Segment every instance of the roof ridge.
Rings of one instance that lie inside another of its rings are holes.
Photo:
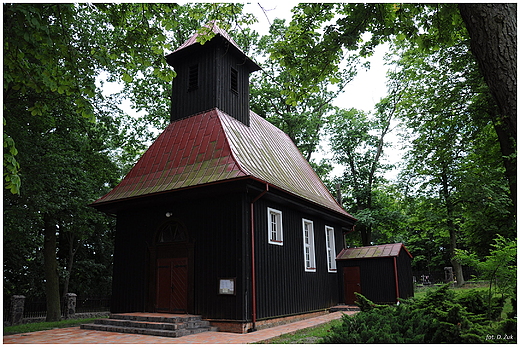
[[[185,48],[197,43],[204,44],[205,42],[210,41],[213,37],[209,40],[206,40],[202,43],[199,42],[199,37],[203,37],[203,35],[207,35],[206,31],[212,32],[216,35],[220,35],[234,46],[240,52],[245,55],[243,51],[233,38],[232,38],[227,31],[219,27],[216,20],[213,20],[201,27],[187,40],[180,46],[171,53],[175,53]]]
[[[223,111],[218,108],[214,108],[217,112],[217,117],[220,125],[223,130],[223,132],[225,135],[225,141],[229,147],[230,148],[231,156],[237,165],[241,172],[242,172],[247,176],[252,176],[252,173],[250,172],[246,169],[241,161],[238,156],[235,147],[234,149],[231,143],[230,144],[229,136],[226,131],[226,127],[225,127],[221,117],[224,115],[228,116],[230,119],[238,122],[242,124],[243,124],[235,118],[229,115]]]

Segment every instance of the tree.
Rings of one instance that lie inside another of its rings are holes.
[[[59,320],[59,264],[57,260],[57,248],[67,248],[57,240],[66,234],[70,237],[69,247],[79,240],[84,242],[93,231],[77,221],[89,219],[86,205],[114,185],[120,176],[119,170],[113,163],[126,165],[139,154],[140,146],[136,144],[151,132],[145,128],[150,124],[163,127],[168,116],[169,84],[176,73],[166,64],[164,57],[166,51],[178,46],[188,36],[181,30],[199,28],[201,22],[225,18],[237,23],[250,21],[250,17],[240,15],[242,5],[228,4],[198,4],[182,6],[174,4],[37,4],[14,3],[4,5],[4,174],[7,189],[20,196],[6,196],[4,200],[12,216],[5,219],[14,222],[17,214],[30,217],[31,233],[18,227],[18,223],[6,226],[9,240],[15,242],[17,232],[43,237],[32,242],[25,242],[18,249],[25,251],[34,244],[43,247],[48,320]],[[105,98],[96,79],[104,72],[107,80],[125,83],[124,92],[138,109],[146,103],[149,113],[144,117],[146,122],[123,117],[117,106],[122,98]],[[67,270],[71,273],[75,248],[70,248]]]
[[[408,88],[398,108],[400,116],[410,130],[409,176],[416,178],[417,191],[432,197],[437,196],[441,209],[433,210],[441,216],[442,225],[450,234],[449,246],[452,264],[459,283],[463,282],[462,269],[455,257],[455,249],[460,247],[461,237],[466,228],[475,229],[474,223],[479,212],[475,207],[482,206],[481,200],[483,195],[493,199],[497,195],[489,196],[489,186],[503,186],[504,175],[493,176],[501,171],[497,165],[501,155],[491,143],[497,144],[496,134],[490,133],[495,108],[487,87],[478,73],[472,56],[464,44],[446,47],[435,52],[427,54],[404,43],[407,48],[399,53],[400,59],[397,64],[400,68],[398,72],[391,74],[392,80],[407,81]],[[479,221],[480,228],[486,228],[490,221],[496,218],[504,221],[501,232],[509,234],[511,229],[508,220],[514,212],[511,208],[512,204],[507,195],[503,205],[494,204],[492,212]],[[478,232],[473,235],[466,233],[468,244],[482,244],[483,240],[490,241],[489,237],[477,238],[483,234]],[[489,182],[482,182],[483,175],[492,178]],[[475,200],[479,201],[479,205],[471,204]],[[484,205],[493,206],[484,200]]]
[[[484,78],[498,107],[499,112],[495,115],[495,127],[502,152],[512,198],[516,207],[517,194],[516,167],[517,90],[517,3],[495,4],[479,4],[459,4],[460,13],[471,38],[471,48]]]
[[[396,83],[388,97],[381,100],[376,106],[377,110],[375,116],[371,118],[363,112],[355,109],[345,110],[339,110],[329,118],[331,123],[327,126],[334,161],[345,166],[346,170],[340,180],[344,190],[350,191],[351,203],[350,208],[358,220],[357,229],[360,233],[362,245],[367,246],[372,244],[372,230],[375,224],[374,195],[376,189],[384,180],[381,174],[390,167],[381,162],[385,145],[385,138],[390,131],[392,122],[401,93],[402,86]]]
[[[87,232],[78,228],[84,217],[97,213],[85,206],[106,191],[107,187],[113,186],[120,177],[120,171],[110,160],[103,140],[110,137],[111,127],[115,127],[114,120],[109,118],[94,124],[85,118],[77,118],[71,110],[66,96],[54,100],[54,105],[47,116],[35,117],[21,105],[14,105],[4,114],[8,122],[7,130],[17,138],[17,144],[20,149],[19,160],[24,169],[19,173],[26,182],[22,187],[19,195],[6,196],[4,201],[8,207],[6,215],[22,210],[28,210],[25,219],[33,222],[27,224],[26,230],[43,236],[42,250],[45,273],[45,290],[47,301],[47,321],[59,320],[61,316],[60,306],[59,275],[58,262],[56,254],[59,245],[60,249],[65,246],[58,243],[58,235],[65,229],[74,229],[80,238]],[[19,231],[11,224],[5,224],[6,231],[14,239]],[[36,228],[31,231],[30,226]]]
[[[488,300],[488,317],[490,317],[492,307],[491,302],[493,295],[492,291],[493,287],[502,295],[515,295],[516,290],[517,276],[516,256],[517,252],[517,244],[516,239],[512,241],[499,235],[494,241],[488,255],[481,261],[476,254],[462,250],[457,250],[457,259],[462,263],[475,267],[483,280],[489,281]]]
[[[310,75],[314,81],[330,80],[338,67],[345,50],[358,50],[363,55],[370,55],[374,47],[382,42],[395,40],[408,42],[426,52],[436,52],[438,49],[458,45],[468,37],[468,31],[473,42],[471,49],[476,56],[487,56],[485,64],[483,58],[478,58],[482,74],[491,76],[485,79],[493,96],[501,95],[502,101],[496,101],[501,111],[495,117],[495,127],[501,147],[512,199],[516,207],[516,53],[516,4],[509,4],[502,6],[488,5],[480,6],[448,4],[338,4],[300,4],[293,9],[293,17],[284,40],[277,44],[272,54],[289,72],[296,73],[301,67],[297,58],[307,57],[308,61],[305,67],[306,74]],[[490,81],[499,69],[503,77],[502,83],[498,77],[493,79],[499,83]],[[298,100],[304,99],[307,94],[303,92],[293,97]],[[369,33],[370,37],[366,40],[361,39],[364,33]],[[492,39],[484,43],[488,31]]]
[[[288,29],[284,20],[275,19],[270,29],[270,34],[265,36],[260,39],[255,56],[262,60],[262,70],[252,76],[251,85],[251,109],[285,132],[292,140],[306,158],[310,160],[312,155],[319,147],[321,131],[327,120],[327,115],[333,111],[332,102],[341,92],[345,85],[355,77],[354,67],[357,63],[353,57],[349,61],[346,68],[337,72],[335,76],[338,80],[338,87],[333,90],[323,81],[312,86],[312,90],[303,101],[297,104],[290,93],[284,92],[289,85],[293,93],[300,89],[308,87],[310,75],[304,74],[291,74],[281,67],[277,59],[265,59],[272,47],[281,40]]]

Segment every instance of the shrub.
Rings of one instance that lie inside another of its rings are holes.
[[[484,298],[477,291],[457,297],[447,286],[443,286],[420,299],[403,300],[401,304],[392,306],[377,305],[361,295],[358,295],[358,304],[363,310],[352,316],[343,315],[341,324],[332,328],[330,334],[320,342],[328,343],[472,343],[495,342],[489,340],[489,336],[506,335],[510,336],[516,334],[516,319],[509,319],[497,325],[492,328],[491,321],[485,321],[486,309],[479,305]],[[496,342],[514,342],[512,340],[501,340]],[[513,339],[516,343],[516,335]]]

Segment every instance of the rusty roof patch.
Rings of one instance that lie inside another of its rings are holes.
[[[340,252],[336,259],[337,260],[346,260],[368,258],[393,257],[397,257],[403,248],[412,259],[412,256],[405,247],[402,243],[396,243],[394,244],[389,244],[370,246],[361,247],[344,249]]]

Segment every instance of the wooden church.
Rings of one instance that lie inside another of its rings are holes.
[[[171,123],[155,141],[121,182],[111,191],[92,204],[96,209],[117,216],[114,258],[113,289],[111,308],[112,313],[139,312],[187,313],[200,315],[225,331],[247,332],[270,320],[322,311],[342,302],[342,280],[336,266],[336,256],[344,247],[344,233],[351,231],[356,220],[341,208],[287,135],[249,109],[249,74],[261,68],[246,56],[226,32],[212,25],[215,36],[203,45],[197,42],[198,33],[165,58],[177,73],[172,89]]]

